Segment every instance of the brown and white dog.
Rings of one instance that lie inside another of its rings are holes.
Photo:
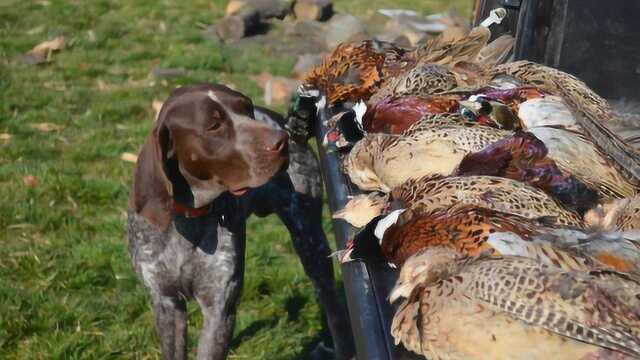
[[[223,359],[226,355],[233,332],[236,309],[240,296],[244,274],[245,220],[252,213],[262,216],[276,212],[287,227],[306,273],[312,280],[324,309],[334,341],[336,358],[350,358],[353,354],[353,344],[346,311],[338,301],[329,254],[330,250],[321,226],[322,190],[317,159],[307,144],[291,141],[282,129],[284,121],[278,114],[254,106],[249,98],[222,85],[203,84],[183,87],[174,91],[162,107],[155,127],[142,148],[136,168],[133,189],[130,196],[128,221],[129,249],[135,269],[151,293],[157,326],[165,359],[187,359],[187,323],[186,300],[195,298],[203,312],[204,322],[198,345],[198,359]]]

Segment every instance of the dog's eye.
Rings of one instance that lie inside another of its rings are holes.
[[[219,122],[214,122],[212,125],[207,128],[207,131],[214,131],[218,130],[221,126],[221,123]]]

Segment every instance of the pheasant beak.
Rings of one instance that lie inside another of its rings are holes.
[[[354,261],[354,260],[351,256],[353,249],[342,249],[344,250],[340,250],[336,251],[329,255],[329,257],[336,258],[340,264],[348,263],[349,262]]]
[[[412,292],[413,288],[410,283],[397,283],[391,291],[389,297],[389,301],[390,303],[394,303],[396,301],[401,298],[408,298],[411,294],[411,290]]]

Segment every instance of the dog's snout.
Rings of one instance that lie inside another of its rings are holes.
[[[275,134],[272,141],[270,145],[268,146],[268,150],[274,152],[282,152],[286,147],[288,140],[288,135],[286,132],[282,131],[278,131],[276,136]]]

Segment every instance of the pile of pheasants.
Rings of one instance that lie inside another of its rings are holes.
[[[351,199],[343,210],[333,215],[365,229],[337,255],[342,262],[361,255],[368,242],[377,241],[387,262],[400,268],[400,278],[389,299],[398,306],[391,331],[397,343],[430,359],[640,359],[640,157],[634,148],[607,129],[617,118],[608,103],[572,75],[528,61],[504,62],[514,40],[503,36],[489,44],[490,30],[480,25],[463,38],[449,39],[436,38],[423,46],[409,50],[374,41],[342,45],[307,76],[302,94],[320,90],[319,107],[345,108],[326,123],[331,129],[322,144],[341,153],[344,172],[364,193]]]

